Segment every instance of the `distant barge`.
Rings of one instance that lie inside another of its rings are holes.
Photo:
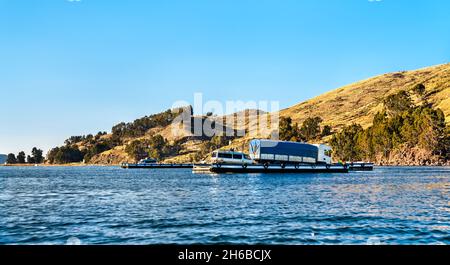
[[[162,168],[160,169],[180,168],[193,168],[194,166],[194,164],[172,164],[148,163],[124,163],[120,165],[122,168],[133,169],[155,169]]]

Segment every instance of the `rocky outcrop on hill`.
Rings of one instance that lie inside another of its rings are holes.
[[[119,146],[112,149],[104,152],[94,156],[89,162],[89,164],[110,165],[117,165],[126,162],[134,162],[132,158],[130,158],[124,150],[126,148],[123,146]]]
[[[379,165],[404,166],[450,166],[450,160],[441,157],[433,154],[429,151],[416,147],[410,148],[404,147],[404,148],[393,150],[387,158],[379,158],[374,162]]]

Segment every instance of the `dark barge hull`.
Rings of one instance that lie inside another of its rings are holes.
[[[250,165],[246,167],[239,165],[206,165],[202,166],[194,166],[193,171],[195,173],[349,173],[349,168],[345,166],[341,165],[321,166],[305,165],[294,167],[296,166],[287,166],[283,168],[279,165],[272,165],[266,168],[262,165]]]

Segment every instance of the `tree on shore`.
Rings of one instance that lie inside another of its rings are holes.
[[[147,131],[152,128],[159,126],[164,127],[168,125],[179,115],[177,111],[173,112],[169,109],[167,111],[149,116],[146,116],[129,123],[120,123],[112,127],[112,138],[118,142],[122,142],[124,138],[137,137],[144,136]]]
[[[36,163],[34,159],[35,158],[29,155],[27,157],[27,163],[30,164],[35,164]]]
[[[341,131],[333,136],[331,143],[336,157],[348,161],[363,159],[375,161],[388,158],[395,150],[418,148],[430,154],[444,159],[448,159],[450,148],[450,136],[446,128],[444,113],[439,109],[428,105],[414,106],[408,94],[403,91],[396,94],[388,96],[385,101],[385,109],[374,116],[372,126],[364,130],[360,125],[353,125],[344,127]]]
[[[25,164],[26,162],[26,157],[25,152],[22,151],[18,153],[17,158],[17,163],[21,164]]]
[[[307,141],[315,140],[320,137],[321,132],[320,125],[323,120],[319,117],[312,117],[314,118],[308,117],[302,124],[301,129],[300,127],[300,132],[304,139]]]
[[[279,134],[280,140],[287,141],[299,142],[304,141],[313,141],[329,135],[332,133],[332,128],[328,124],[321,129],[320,125],[323,119],[319,117],[310,117],[305,120],[299,128],[298,123],[292,124],[292,119],[289,117],[281,117],[279,124]]]
[[[217,136],[213,136],[210,141],[208,141],[202,144],[200,148],[200,156],[202,157],[211,152],[215,150],[219,149],[224,146],[228,145],[229,142],[232,138],[220,135],[215,135]]]
[[[17,162],[17,160],[15,154],[11,153],[9,155],[8,153],[7,160],[7,164],[16,164]]]
[[[156,135],[149,138],[150,139],[139,140],[135,140],[128,144],[125,148],[126,153],[135,160],[137,161],[144,158],[149,157],[154,159],[159,160],[171,155],[175,155],[179,153],[180,149],[180,142],[174,142],[173,144],[169,144],[169,142],[160,135]]]
[[[35,146],[32,150],[32,153],[33,163],[37,163],[38,164],[42,163],[44,159],[43,155],[43,151],[41,149],[37,149]]]
[[[415,93],[420,96],[423,96],[426,90],[426,87],[421,83],[416,85],[413,88],[414,93]]]
[[[325,125],[322,130],[321,135],[320,133],[320,137],[325,137],[333,134],[332,129],[333,128],[329,125]]]
[[[387,96],[384,100],[385,111],[390,115],[393,116],[397,115],[412,108],[413,104],[408,92],[404,91],[401,91],[397,93],[392,95]]]
[[[47,157],[48,161],[52,164],[57,164],[74,163],[83,161],[83,158],[85,154],[78,149],[78,147],[74,146],[64,146],[62,147],[58,147],[51,149],[47,155]]]
[[[352,161],[359,160],[360,150],[358,144],[358,139],[363,131],[363,129],[360,125],[356,124],[352,124],[352,125],[344,127],[341,132],[334,135],[331,141],[331,144],[333,148],[335,156],[346,161]]]
[[[108,143],[102,142],[95,142],[91,147],[86,150],[84,155],[84,159],[86,163],[89,163],[94,156],[110,149],[111,149]]]
[[[136,161],[145,158],[149,155],[148,148],[148,142],[146,141],[135,140],[126,146],[125,151],[126,153]]]
[[[302,137],[299,130],[298,125],[296,122],[293,126],[292,123],[292,119],[289,117],[282,117],[280,118],[279,127],[279,136],[280,140],[287,141],[293,141],[295,142],[302,141]]]

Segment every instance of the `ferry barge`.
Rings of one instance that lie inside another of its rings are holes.
[[[321,144],[313,144],[282,141],[276,141],[261,139],[255,139],[250,142],[249,147],[249,155],[231,150],[217,150],[213,152],[210,158],[211,164],[161,164],[150,158],[141,160],[138,164],[125,163],[120,166],[123,168],[145,168],[149,169],[188,168],[192,168],[194,172],[231,173],[337,173],[346,173],[349,171],[368,171],[373,170],[373,163],[368,163],[358,162],[347,164],[338,163],[336,164],[331,163],[331,147]]]

